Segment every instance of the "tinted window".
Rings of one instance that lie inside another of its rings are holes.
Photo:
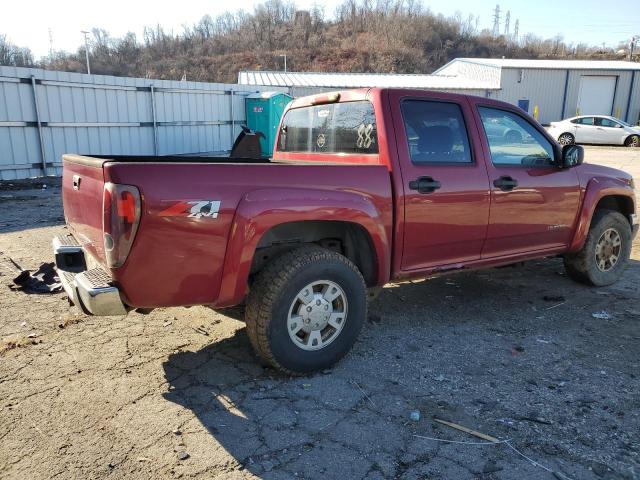
[[[305,107],[289,110],[284,118],[279,138],[279,150],[285,152],[349,153],[354,154],[367,154],[378,153],[377,133],[374,112],[372,104],[366,101],[350,102]]]
[[[415,164],[432,163],[472,163],[470,147],[462,112],[458,105],[451,103],[415,100],[407,100],[402,103],[402,113],[408,142],[411,161]]]
[[[551,144],[533,125],[523,118],[511,112],[480,106],[479,111],[490,149],[493,165],[512,166],[543,167],[554,165],[554,151]]]
[[[572,120],[572,123],[583,125],[593,125],[594,121],[593,117],[581,117],[583,118],[579,118]]]
[[[607,118],[599,117],[595,117],[595,125],[603,127],[616,128],[621,128],[621,125],[617,122]]]

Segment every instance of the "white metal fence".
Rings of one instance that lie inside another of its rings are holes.
[[[187,82],[95,75],[12,67],[0,67],[0,180],[9,180],[40,176],[61,174],[61,157],[63,153],[141,155],[196,154],[228,151],[245,120],[244,98],[247,94],[259,91],[287,91],[286,88],[249,86],[230,84]]]

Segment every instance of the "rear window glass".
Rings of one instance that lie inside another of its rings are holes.
[[[278,149],[283,152],[304,152],[358,154],[377,154],[378,150],[377,132],[373,107],[369,101],[358,101],[305,107],[289,110],[284,117],[278,141]]]

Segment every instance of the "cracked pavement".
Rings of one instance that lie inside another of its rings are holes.
[[[389,285],[369,308],[369,319],[352,353],[334,368],[309,377],[289,378],[260,366],[254,359],[242,322],[234,320],[235,312],[215,312],[205,307],[158,309],[145,316],[136,312],[124,317],[86,317],[67,303],[64,294],[30,295],[8,288],[13,277],[8,257],[30,270],[51,259],[50,239],[64,229],[59,189],[0,191],[0,435],[0,479],[166,478],[365,479],[552,479],[553,474],[529,462],[505,445],[472,445],[431,440],[482,443],[480,439],[432,421],[435,416],[504,440],[563,479],[640,479],[640,354],[640,239],[635,239],[631,264],[619,284],[594,290],[567,280],[560,259],[535,260],[522,267],[463,273],[446,278]],[[631,170],[640,185],[640,149],[587,148],[587,160]],[[592,313],[608,311],[610,319],[593,318]],[[418,422],[409,417],[414,409],[421,413]],[[21,345],[8,350],[9,341]]]

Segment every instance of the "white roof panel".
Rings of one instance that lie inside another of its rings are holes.
[[[450,90],[469,90],[498,89],[499,85],[489,81],[458,76],[415,74],[385,74],[363,73],[335,73],[301,72],[246,71],[245,71],[240,71],[237,83],[245,85],[280,86],[295,86],[337,88],[380,87],[395,88],[420,88]]]
[[[640,63],[624,61],[594,60],[569,60],[505,59],[465,58],[457,58],[450,63],[459,61],[506,68],[524,68],[547,69],[598,70],[640,70]]]

